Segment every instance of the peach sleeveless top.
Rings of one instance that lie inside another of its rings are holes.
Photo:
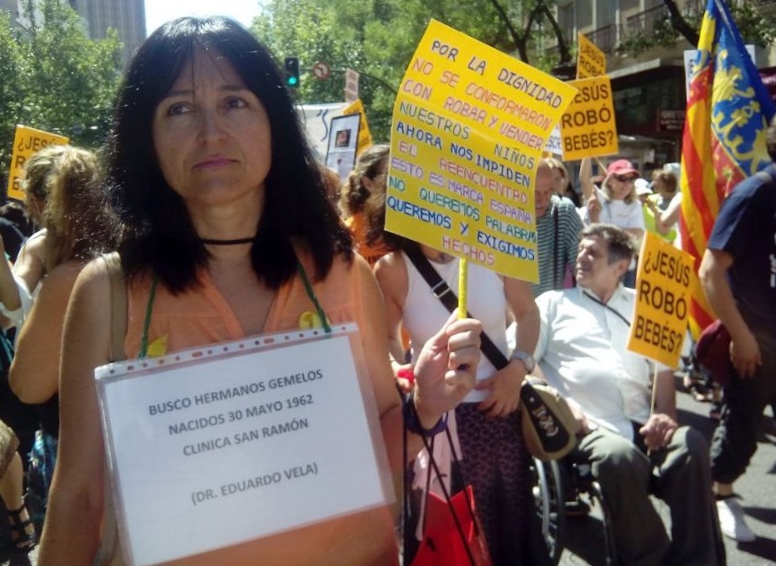
[[[244,338],[245,334],[231,308],[212,282],[207,272],[200,273],[201,288],[175,296],[161,285],[157,285],[149,329],[148,341],[151,346],[149,355],[161,355],[183,349]],[[325,281],[312,283],[313,291],[331,323],[357,322],[360,328],[364,328],[360,282],[356,265],[350,266],[337,257]],[[297,275],[279,290],[269,312],[265,323],[264,334],[298,329],[300,317],[304,312],[315,312],[316,308],[307,294],[302,279]],[[151,277],[144,277],[132,282],[128,289],[128,328],[125,340],[125,353],[129,359],[137,357],[140,351],[143,327],[150,295]],[[310,281],[315,270],[310,258],[300,258]]]
[[[212,552],[167,564],[198,566],[218,564],[240,566],[268,565],[287,566],[398,566],[398,552],[390,509],[383,507],[339,518],[227,549]],[[175,297],[161,285],[157,286],[149,330],[149,355],[157,355],[207,344],[239,339],[245,336],[234,314],[207,274],[202,273],[200,288]],[[325,281],[312,284],[314,293],[331,324],[356,321],[364,329],[361,290],[357,265],[349,266],[338,257]],[[278,291],[265,324],[264,333],[298,329],[301,314],[316,311],[299,275]],[[151,278],[142,278],[128,286],[128,330],[125,341],[125,350],[128,357],[137,357],[140,350],[143,325],[151,287]],[[315,271],[308,257],[300,257],[309,279]],[[332,485],[332,489],[345,489],[349,487]],[[246,519],[235,516],[234,521]]]

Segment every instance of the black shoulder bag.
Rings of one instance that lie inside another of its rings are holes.
[[[524,379],[521,387],[520,402],[522,433],[530,454],[544,461],[561,458],[573,449],[576,443],[575,434],[576,422],[566,401],[552,388],[540,379],[529,383],[529,379]],[[438,273],[418,248],[404,251],[430,287],[436,298],[452,313],[458,304],[458,298],[449,286]],[[481,351],[499,371],[510,363],[484,331],[481,335]],[[467,316],[472,317],[467,311]]]

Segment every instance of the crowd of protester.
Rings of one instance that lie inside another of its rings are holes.
[[[241,26],[225,18],[183,18],[160,27],[138,50],[126,72],[116,103],[112,134],[100,156],[68,145],[44,149],[26,163],[24,220],[7,204],[0,227],[7,260],[0,268],[3,340],[16,347],[5,359],[0,419],[16,431],[21,446],[0,478],[0,495],[8,511],[14,549],[26,553],[41,540],[39,564],[122,564],[121,550],[105,543],[115,528],[93,372],[104,363],[296,328],[313,304],[320,324],[357,321],[367,362],[362,375],[374,394],[388,460],[396,479],[406,475],[402,456],[408,457],[416,489],[428,488],[429,458],[444,460],[457,453],[464,482],[471,486],[493,565],[544,564],[548,560],[532,509],[530,459],[519,431],[520,385],[529,373],[544,377],[568,399],[578,423],[578,454],[589,461],[615,517],[615,542],[622,564],[725,564],[721,533],[744,543],[754,538],[731,486],[749,464],[763,407],[773,399],[773,313],[763,318],[759,301],[774,306],[773,290],[758,287],[754,299],[741,306],[740,298],[748,291],[747,241],[767,236],[754,232],[773,211],[760,183],[752,181],[722,211],[700,273],[707,296],[733,335],[732,362],[741,378],[724,395],[734,403],[724,412],[711,449],[698,432],[677,422],[673,370],[625,350],[635,294],[635,253],[646,230],[680,247],[678,224],[681,199],[676,168],[670,164],[645,179],[630,160],[613,158],[595,178],[591,159],[582,159],[577,183],[562,160],[543,158],[536,172],[535,199],[540,279],[534,285],[470,265],[469,319],[452,316],[421,274],[426,265],[457,295],[459,258],[384,230],[390,147],[379,144],[362,152],[345,183],[313,159],[273,57]],[[395,510],[385,506],[186,560],[191,564],[317,564],[399,564]],[[110,275],[99,254],[118,250],[127,287],[128,324],[122,352],[112,353]],[[648,495],[664,498],[673,513],[671,531],[667,533]],[[424,447],[422,440],[446,428],[453,433],[451,446]],[[479,353],[486,336],[504,360]],[[776,157],[776,129],[772,129],[768,147]],[[448,475],[445,490],[461,489]],[[164,351],[148,351],[162,339]]]

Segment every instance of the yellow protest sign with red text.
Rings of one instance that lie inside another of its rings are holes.
[[[24,193],[21,187],[24,174],[24,163],[36,152],[50,145],[64,145],[69,142],[69,138],[55,134],[20,125],[17,125],[15,132],[9,179],[7,190],[8,198],[19,200],[24,200]]]
[[[688,323],[689,306],[693,291],[696,287],[693,266],[693,258],[651,232],[646,232],[642,244],[639,260],[636,287],[637,299],[628,342],[628,349],[662,363],[671,368],[678,366]]]
[[[386,229],[503,274],[531,281],[539,281],[533,182],[539,159],[552,130],[575,93],[575,88],[432,19],[419,44],[402,81],[393,112],[390,173],[386,201]]]

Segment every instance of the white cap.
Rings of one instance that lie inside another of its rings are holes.
[[[644,195],[648,195],[653,193],[652,189],[650,188],[650,184],[647,180],[642,178],[639,178],[634,181],[635,191],[638,196]]]

